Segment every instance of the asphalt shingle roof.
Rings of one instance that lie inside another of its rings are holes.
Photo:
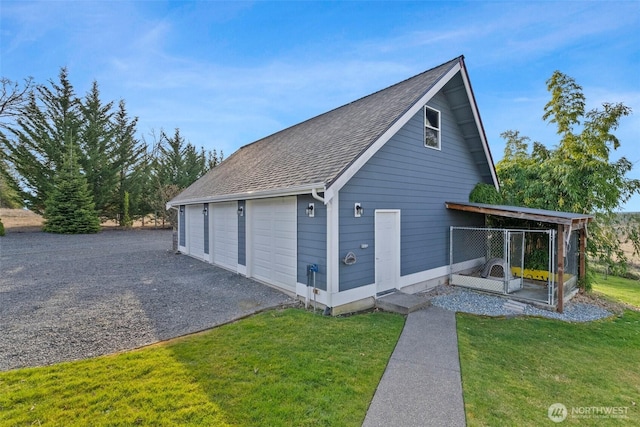
[[[239,195],[247,193],[290,188],[322,183],[328,187],[339,175],[424,95],[439,80],[460,61],[459,57],[387,88],[315,117],[242,147],[173,199],[170,204],[174,205],[230,195]]]

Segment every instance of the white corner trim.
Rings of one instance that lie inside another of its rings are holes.
[[[331,300],[331,295],[337,294],[339,289],[339,269],[340,265],[339,252],[339,195],[337,192],[332,199],[327,199],[326,207],[326,213],[327,217],[326,230],[327,282],[326,286],[329,293],[327,305],[332,307],[334,303]]]
[[[237,273],[242,275],[246,277],[247,275],[247,269],[245,265],[238,264],[237,267]]]
[[[461,70],[461,65],[458,61],[448,72],[429,89],[427,93],[422,97],[403,115],[380,137],[362,154],[347,168],[325,192],[324,196],[325,200],[331,200],[338,192],[376,153],[387,142],[434,96]]]
[[[314,301],[313,287],[307,285],[303,283],[297,282],[296,285],[296,295],[300,297],[304,297],[306,304],[313,305]],[[315,302],[316,302],[325,306],[328,306],[327,302],[328,300],[328,295],[326,291],[318,288],[316,288],[317,292],[319,293],[315,294]]]

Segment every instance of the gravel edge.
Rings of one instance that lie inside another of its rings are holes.
[[[577,295],[574,299],[565,304],[564,312],[560,313],[536,307],[531,304],[524,303],[524,310],[520,312],[510,308],[507,303],[508,299],[501,296],[495,296],[467,289],[445,285],[441,285],[426,293],[431,300],[432,305],[451,311],[469,313],[479,315],[501,317],[529,316],[549,318],[569,322],[588,322],[603,319],[622,312],[622,308],[615,304],[602,301],[592,296]]]

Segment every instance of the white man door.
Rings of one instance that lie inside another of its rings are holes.
[[[400,210],[375,210],[375,271],[376,289],[378,293],[387,291],[396,288],[400,277]]]

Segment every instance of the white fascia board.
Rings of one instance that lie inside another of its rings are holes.
[[[476,126],[481,139],[487,162],[489,165],[491,174],[496,190],[500,191],[496,170],[486,137],[475,99],[467,72],[465,67],[462,67],[462,71],[461,73],[468,98],[469,99]]]
[[[462,69],[460,62],[458,62],[422,97],[382,135],[339,176],[326,190],[324,196],[325,200],[331,200],[339,191],[375,154],[380,149],[432,98]]]
[[[211,203],[231,201],[258,199],[266,198],[290,196],[304,194],[311,194],[312,190],[324,192],[325,190],[325,183],[313,183],[299,186],[273,189],[251,192],[239,193],[222,195],[218,196],[197,198],[181,200],[174,202],[172,201],[167,203],[167,208],[175,207],[180,205],[184,205],[204,203]]]

